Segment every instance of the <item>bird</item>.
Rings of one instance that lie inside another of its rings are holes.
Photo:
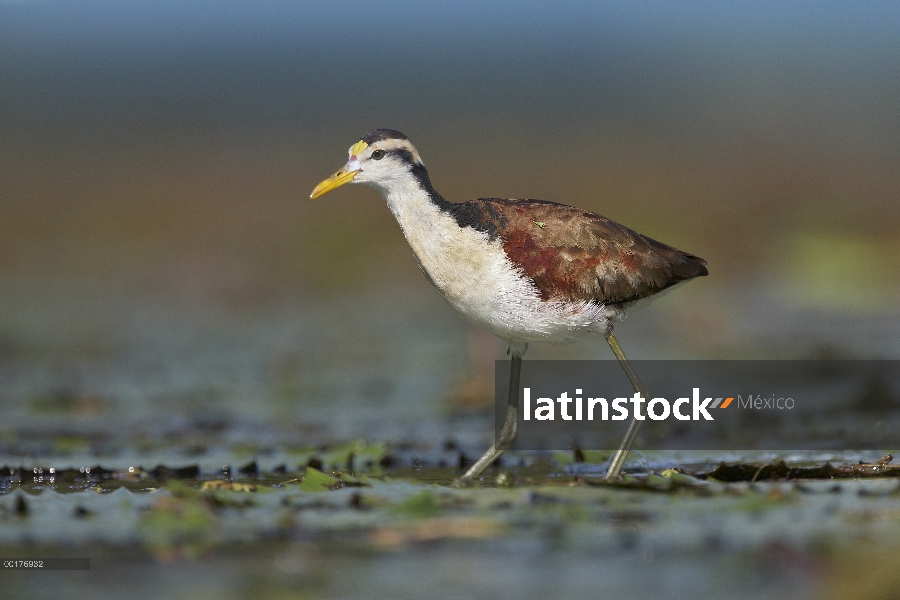
[[[372,129],[350,147],[348,163],[314,187],[309,199],[315,199],[346,184],[365,184],[380,193],[399,224],[417,262],[429,281],[464,319],[508,342],[511,359],[510,380],[506,417],[493,445],[457,481],[471,484],[510,447],[518,435],[519,383],[523,356],[531,342],[564,343],[592,334],[603,335],[637,393],[651,399],[613,333],[613,325],[650,297],[683,282],[708,274],[706,260],[649,238],[598,214],[560,203],[531,199],[481,198],[459,203],[448,201],[435,190],[420,155],[407,136],[393,129]],[[606,481],[616,481],[642,422],[633,418],[607,469]]]

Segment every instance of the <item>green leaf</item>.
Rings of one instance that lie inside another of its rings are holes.
[[[341,483],[339,479],[324,473],[311,467],[306,467],[306,471],[302,481],[299,486],[303,491],[312,492],[330,491],[341,487]]]

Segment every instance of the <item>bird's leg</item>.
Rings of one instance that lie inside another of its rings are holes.
[[[628,454],[638,434],[642,421],[633,417],[619,448],[613,456],[606,475],[606,481],[612,481],[618,478]],[[611,331],[605,336],[608,343],[633,386],[634,390],[639,393],[649,402],[650,396],[631,366],[621,347]]]
[[[518,347],[511,346],[511,366],[509,390],[506,419],[495,442],[481,458],[467,470],[457,483],[470,483],[507,450],[517,437],[518,433],[518,420],[519,388],[522,360],[522,356],[527,348],[524,344]]]

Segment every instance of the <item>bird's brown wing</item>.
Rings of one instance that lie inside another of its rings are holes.
[[[597,214],[561,204],[536,200],[485,198],[454,205],[455,216],[460,225],[473,227],[501,240],[506,254],[533,281],[545,300],[590,301],[612,304],[625,303],[645,298],[681,281],[707,274],[706,261],[651,239]]]

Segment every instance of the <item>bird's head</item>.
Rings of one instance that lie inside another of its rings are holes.
[[[332,176],[319,183],[311,193],[310,199],[315,199],[347,183],[365,183],[380,190],[387,190],[393,184],[409,178],[413,170],[419,170],[424,173],[424,166],[416,149],[404,134],[390,129],[376,129],[368,132],[357,142],[349,148],[349,161]]]

